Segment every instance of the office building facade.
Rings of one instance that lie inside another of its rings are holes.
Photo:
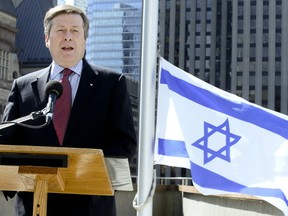
[[[80,8],[85,12],[86,12],[87,6],[87,0],[57,0],[57,5],[68,4],[73,5]]]
[[[288,24],[287,20],[288,8],[288,2],[283,0],[183,0],[160,0],[159,29],[159,34],[160,54],[172,63],[190,73],[222,89],[233,93],[261,106],[287,114],[288,112],[288,87],[287,83],[288,69],[287,65],[288,51],[287,44]]]
[[[125,74],[126,76],[138,81],[140,72],[141,26],[142,6],[142,2],[139,0],[130,1],[126,0],[112,0],[108,1],[104,0],[88,0],[87,7],[87,15],[90,21],[90,26],[89,37],[87,41],[87,48],[86,57],[89,62],[113,69],[117,72]]]

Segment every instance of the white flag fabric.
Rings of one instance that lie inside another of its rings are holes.
[[[155,144],[155,163],[191,169],[193,185],[204,195],[233,193],[253,195],[267,201],[288,215],[288,203],[287,199],[288,191],[288,116],[251,103],[244,99],[215,87],[174,66],[160,57],[156,131]]]

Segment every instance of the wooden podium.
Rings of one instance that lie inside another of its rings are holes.
[[[103,195],[103,196],[114,195],[114,191],[110,180],[102,150],[94,149],[55,147],[27,146],[6,145],[0,145],[0,190],[19,191],[27,191],[34,192],[33,216],[46,216],[47,208],[47,194],[50,193],[76,194]]]

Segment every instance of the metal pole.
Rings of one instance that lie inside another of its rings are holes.
[[[157,47],[158,21],[158,0],[143,0],[142,29],[142,38],[141,61],[140,99],[139,110],[139,141],[138,166],[137,195],[136,193],[137,206],[141,206],[140,208],[136,208],[138,216],[151,216],[153,208],[153,193],[150,192],[153,191],[154,171],[153,173],[154,150],[155,122],[155,102],[156,80]]]

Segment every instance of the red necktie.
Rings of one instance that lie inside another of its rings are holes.
[[[67,68],[66,67],[63,71],[63,77],[61,81],[61,82],[63,86],[63,92],[60,98],[56,100],[55,108],[53,116],[53,122],[58,138],[60,145],[62,145],[66,129],[66,128],[70,113],[72,96],[71,95],[71,86],[69,80],[69,76],[73,71]]]

